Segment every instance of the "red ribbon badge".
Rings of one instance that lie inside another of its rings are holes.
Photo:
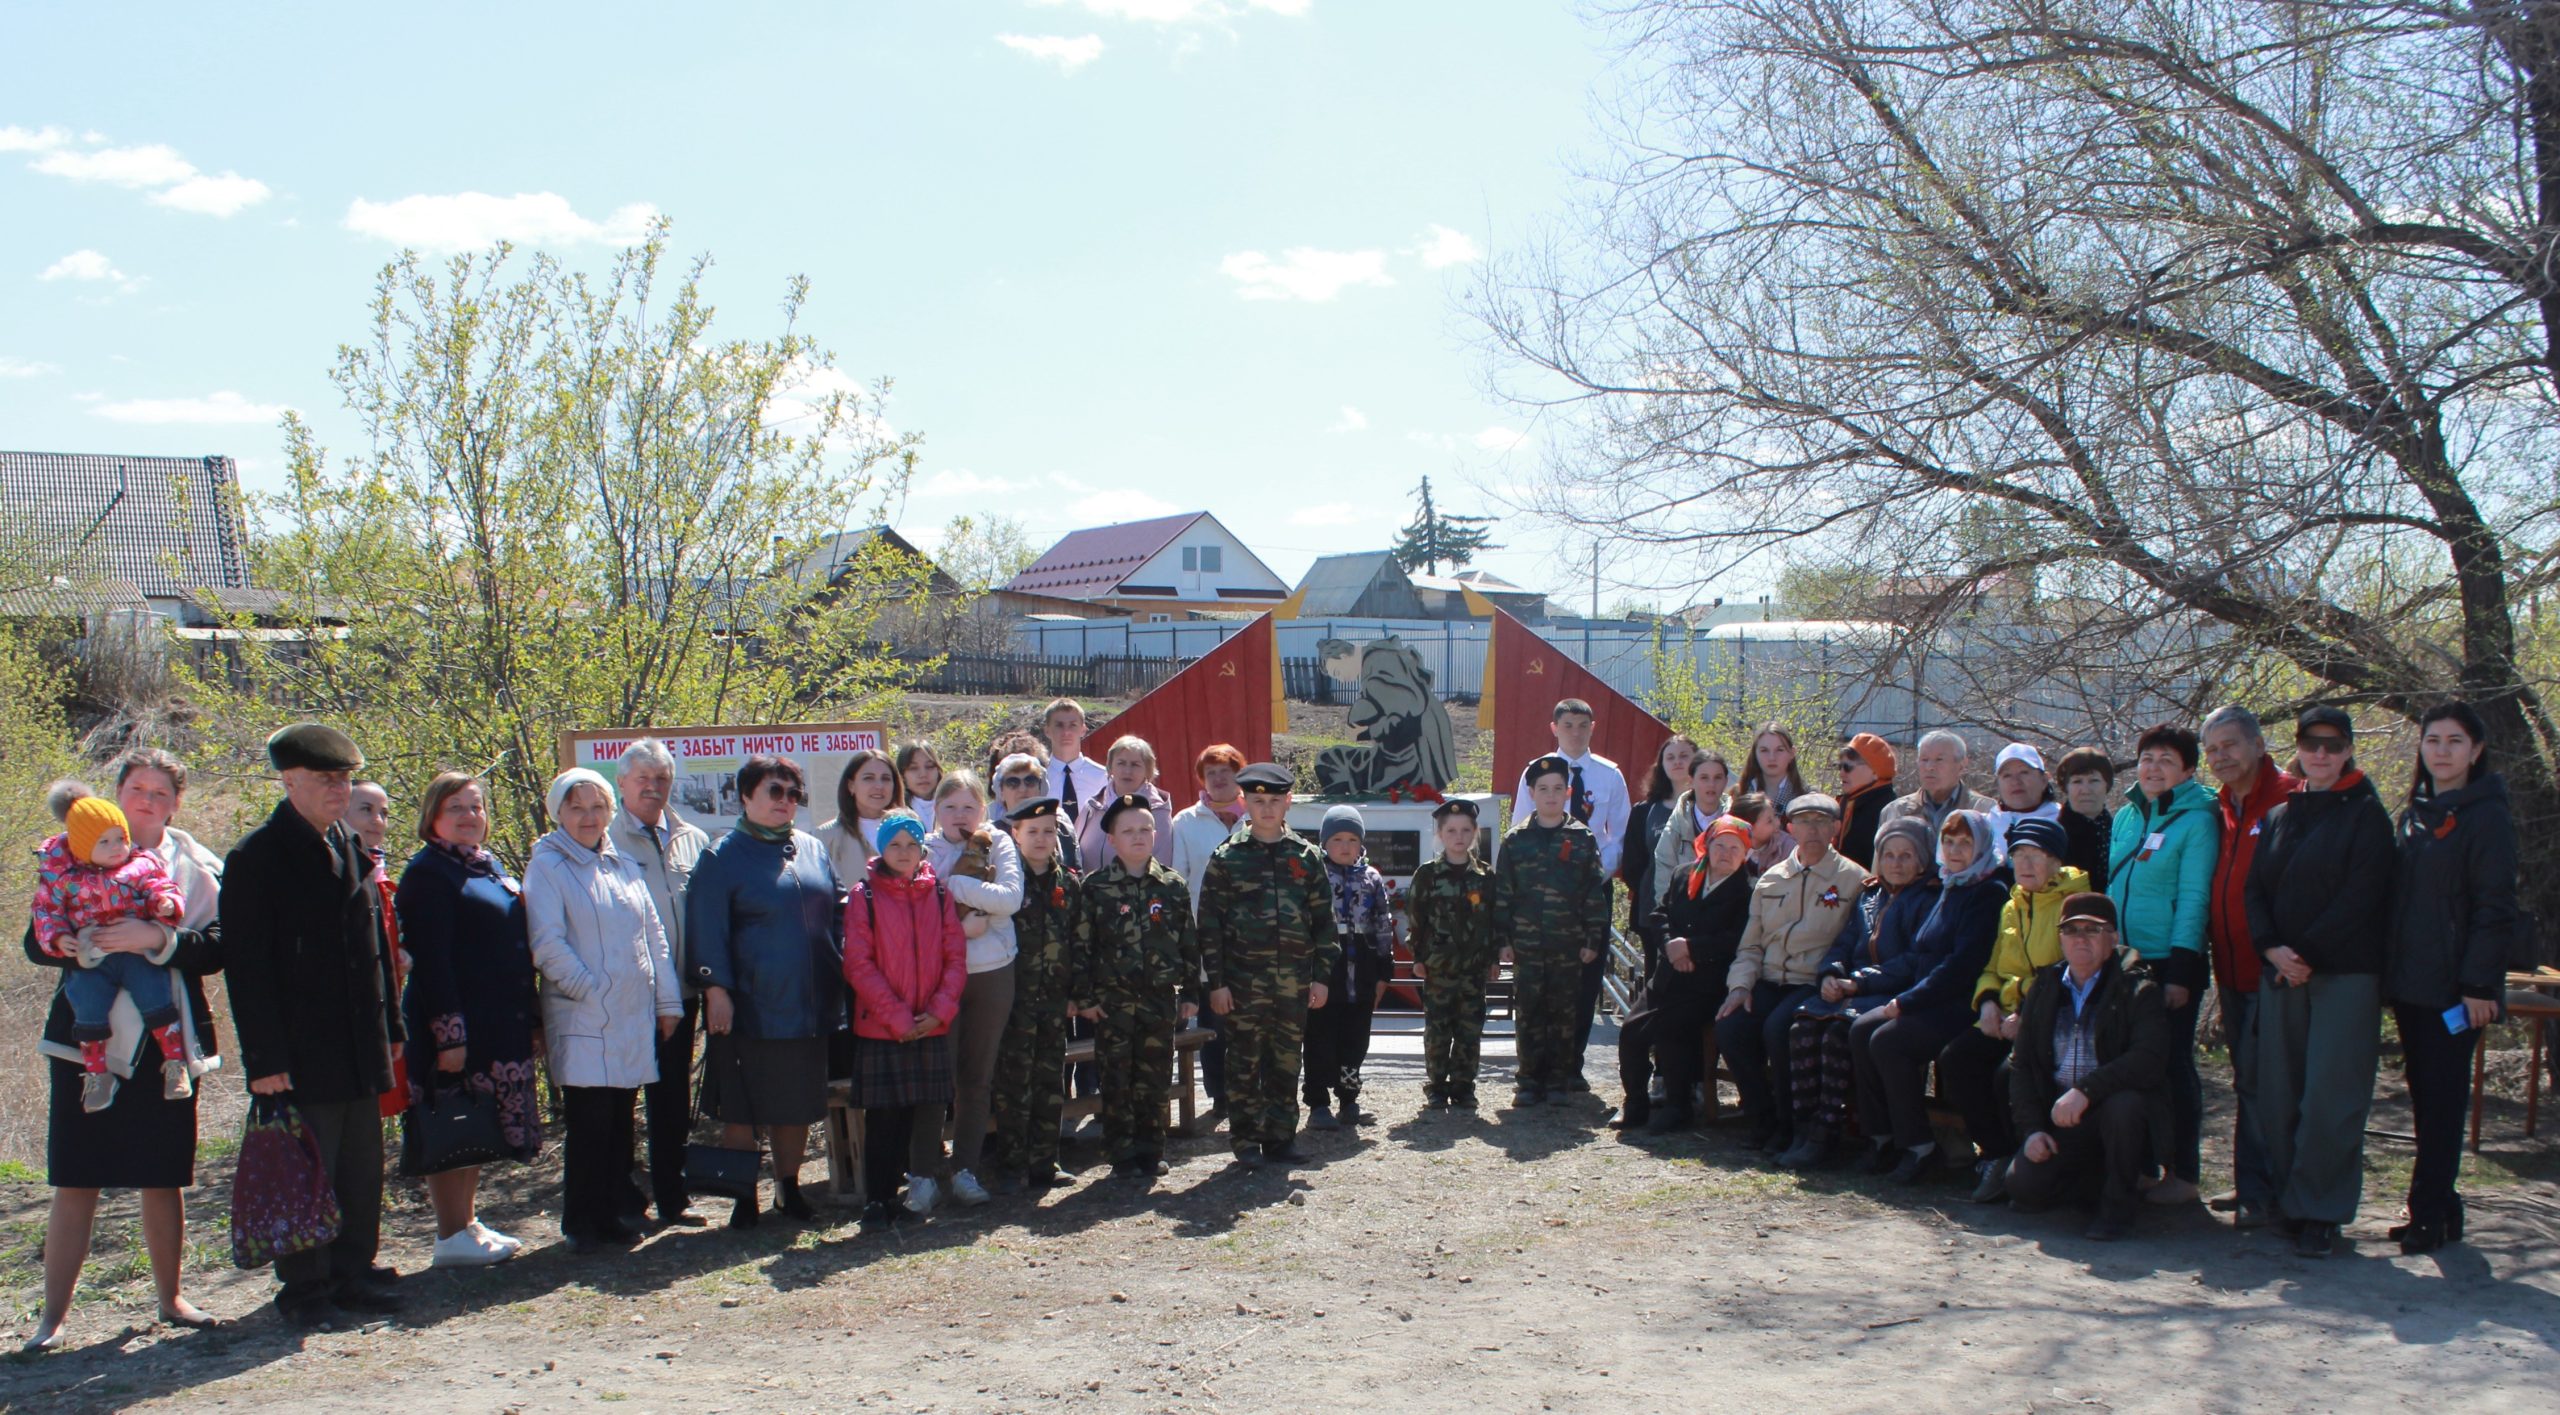
[[[2441,839],[2449,837],[2454,831],[2456,827],[2457,815],[2449,811],[2442,823],[2433,829],[2434,838]]]
[[[1062,908],[1066,902],[1066,895],[1062,884],[1053,886],[1052,897],[1052,906]]]
[[[1821,907],[1832,908],[1840,907],[1841,898],[1836,886],[1827,889],[1817,902]]]

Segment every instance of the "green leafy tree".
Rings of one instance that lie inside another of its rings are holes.
[[[953,517],[946,526],[935,559],[943,571],[970,593],[983,593],[1003,585],[1036,560],[1039,553],[1019,520],[1004,516],[977,517],[965,514]]]
[[[1453,571],[1470,565],[1480,551],[1502,548],[1489,540],[1492,517],[1443,513],[1437,510],[1427,476],[1422,479],[1417,492],[1418,508],[1415,518],[1401,531],[1391,554],[1407,573],[1419,568],[1436,576],[1444,563]]]
[[[562,729],[757,721],[877,711],[914,671],[877,648],[877,618],[921,587],[918,567],[870,556],[831,586],[802,586],[783,573],[815,529],[858,523],[911,469],[916,437],[892,433],[878,416],[887,385],[856,385],[796,326],[808,285],[790,283],[778,334],[739,338],[717,330],[702,288],[707,256],[667,279],[665,225],[592,276],[503,246],[430,268],[406,253],[380,273],[365,342],[341,348],[332,376],[363,437],[363,452],[333,464],[307,423],[287,417],[288,490],[257,502],[256,582],[284,596],[285,642],[249,643],[195,675],[211,745],[251,760],[264,734],[289,713],[343,722],[396,796],[408,799],[441,768],[489,772],[498,848],[519,854],[544,827],[541,804]]]

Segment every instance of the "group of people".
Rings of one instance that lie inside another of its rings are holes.
[[[175,827],[188,776],[169,753],[137,749],[113,763],[111,795],[58,787],[25,952],[63,977],[42,1044],[53,1065],[45,1302],[29,1347],[58,1342],[103,1188],[136,1187],[163,1320],[212,1324],[179,1290],[198,1083],[221,1061],[202,980],[224,972],[247,1090],[288,1101],[314,1140],[342,1214],[335,1241],[276,1260],[278,1312],[303,1327],[397,1309],[396,1273],[377,1262],[386,1166],[380,1122],[458,1094],[495,1116],[501,1163],[539,1153],[548,1109],[565,1151],[560,1230],[581,1253],[626,1248],[649,1226],[694,1225],[697,1102],[729,1152],[771,1155],[774,1212],[812,1218],[797,1178],[833,1079],[861,1112],[866,1225],[1062,1182],[1059,1123],[1070,1088],[1098,1088],[1103,1149],[1115,1172],[1141,1181],[1165,1172],[1167,1085],[1179,1027],[1213,1028],[1204,1069],[1239,1167],[1302,1163],[1301,1126],[1358,1125],[1370,1022],[1404,942],[1422,982],[1427,1110],[1474,1110],[1488,986],[1509,965],[1518,1045],[1514,1107],[1590,1089],[1582,1072],[1621,879],[1644,943],[1643,978],[1620,1035],[1624,1126],[1682,1126],[1716,1052],[1729,1064],[1760,1150],[1793,1167],[1847,1156],[1912,1183],[1945,1166],[1927,1095],[1933,1066],[1976,1154],[1975,1197],[2040,1207],[2077,1188],[2098,1202],[2092,1237],[2121,1237],[2141,1205],[2198,1198],[2202,1098],[2193,1045],[2202,992],[2217,989],[2241,1094],[2234,1219],[2285,1225],[2315,1255],[2354,1214],[2383,1005],[2393,1007],[2406,1053],[2420,1145],[2401,1246],[2417,1253],[2462,1236],[2454,1170],[2469,1049],[2496,1012],[2515,909],[2513,832],[2479,717],[2458,703],[2425,715],[2414,787],[2396,822],[2354,762],[2348,715],[2314,707],[2296,722],[2297,775],[2278,768],[2246,710],[2143,733],[2120,804],[2108,753],[2004,747],[1985,796],[1966,787],[1966,741],[1934,732],[1917,743],[1916,790],[1896,796],[1897,753],[1866,733],[1841,748],[1836,794],[1811,789],[1783,727],[1760,732],[1742,772],[1683,736],[1663,746],[1640,798],[1592,744],[1592,709],[1562,701],[1490,861],[1476,804],[1447,799],[1399,911],[1353,806],[1332,806],[1312,842],[1289,826],[1292,774],[1215,745],[1191,763],[1197,800],[1177,809],[1148,742],[1124,735],[1092,763],[1081,706],[1063,699],[993,748],[984,778],[920,746],[853,754],[834,783],[833,819],[801,829],[814,784],[789,757],[751,756],[736,773],[737,825],[714,840],[673,811],[674,758],[654,739],[628,744],[614,772],[562,771],[520,874],[492,853],[485,783],[455,771],[428,783],[406,862],[391,867],[393,804],[346,733],[302,723],[266,744],[285,799],[223,858]],[[428,1169],[407,1148],[435,1213],[434,1267],[502,1263],[522,1246],[479,1218],[477,1165]],[[749,1180],[727,1222],[760,1223],[762,1187]],[[1089,1075],[1063,1064],[1077,1034],[1094,1041]]]
[[[2294,723],[2292,771],[2273,760],[2259,719],[2241,706],[2143,732],[2121,797],[2108,753],[2078,747],[2049,769],[2035,746],[2013,742],[1996,755],[1989,796],[1967,787],[1968,743],[1949,731],[1919,740],[1916,789],[1896,796],[1897,753],[1867,733],[1841,748],[1836,794],[1809,788],[1784,727],[1760,732],[1744,777],[1683,736],[1664,745],[1625,848],[1651,843],[1643,872],[1624,870],[1645,942],[1645,978],[1621,1033],[1622,1126],[1681,1127],[1712,1059],[1728,1064],[1757,1148],[1781,1166],[1807,1168],[1846,1159],[1910,1185],[1946,1166],[1929,1092],[1962,1119],[1976,1200],[2038,1209],[2070,1194],[2095,1202],[2089,1238],[2123,1238],[2143,1207],[2200,1199],[2204,1097],[2195,1043],[2205,993],[2217,996],[2238,1098],[2232,1190],[2214,1201],[2242,1229],[2279,1224],[2305,1257],[2327,1256],[2363,1194],[2362,1150],[2387,1006],[2402,1046],[2418,1147],[2404,1222],[2390,1231],[2405,1253],[2424,1253],[2463,1236],[2456,1175],[2471,1053],[2499,1010],[2519,920],[2514,826],[2480,715],[2457,701],[2422,714],[2412,783],[2396,815],[2356,761],[2353,718],[2338,706],[2308,707]],[[1783,820],[1784,855],[1764,854],[1770,815]]]

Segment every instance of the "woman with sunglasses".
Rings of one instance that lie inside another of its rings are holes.
[[[704,1106],[724,1124],[723,1146],[752,1151],[757,1127],[770,1131],[778,1210],[797,1219],[815,1216],[797,1184],[809,1126],[824,1117],[829,1035],[844,1023],[841,899],[845,896],[824,844],[795,823],[808,798],[805,772],[788,757],[761,755],[747,758],[736,777],[742,815],[737,825],[701,853],[686,899],[689,960],[704,991],[706,1044]],[[731,1225],[745,1228],[758,1222],[758,1200],[751,1194],[732,1209]]]
[[[1036,750],[1036,742],[1023,749],[1007,754],[995,764],[991,776],[996,792],[996,805],[989,818],[990,824],[1005,826],[1015,811],[1031,802],[1048,798],[1047,786],[1048,770],[1044,751]],[[1080,868],[1072,829],[1060,832],[1057,852],[1059,861],[1069,869]]]
[[[2279,1216],[2304,1258],[2328,1257],[2340,1229],[2353,1220],[2363,1187],[2363,1138],[2375,1077],[2393,859],[2393,824],[2375,786],[2352,761],[2352,720],[2340,707],[2314,706],[2301,712],[2296,730],[2298,788],[2264,817],[2245,891],[2250,940],[2263,961],[2251,1052],[2253,1109]]]

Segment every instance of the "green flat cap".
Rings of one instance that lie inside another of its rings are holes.
[[[318,771],[356,771],[364,768],[364,757],[351,738],[337,729],[321,723],[300,723],[278,730],[267,741],[266,750],[271,766],[279,771],[298,767]]]

